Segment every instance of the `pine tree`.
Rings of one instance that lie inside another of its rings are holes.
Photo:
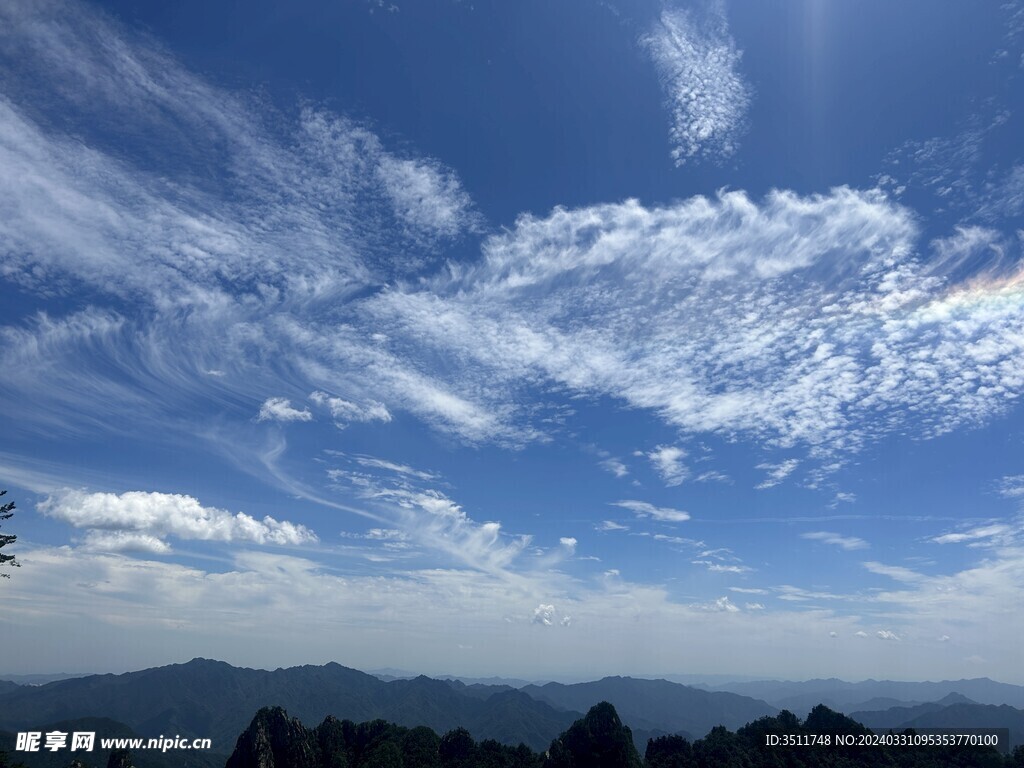
[[[16,505],[12,502],[8,502],[0,505],[0,521],[6,520],[13,516],[13,511]],[[0,552],[0,566],[5,565],[15,567],[21,567],[13,555],[8,555]],[[17,538],[15,535],[7,534],[0,534],[0,549],[15,542]],[[0,576],[6,578],[10,578],[9,574],[0,572]],[[0,490],[0,498],[8,492],[5,490]]]

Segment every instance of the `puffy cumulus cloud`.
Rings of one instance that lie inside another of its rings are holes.
[[[657,507],[647,502],[635,500],[623,500],[612,503],[630,511],[640,518],[648,518],[662,522],[683,522],[690,519],[690,515],[686,512],[671,508]]]
[[[848,551],[868,548],[870,545],[864,540],[857,537],[852,537],[843,536],[837,533],[821,531],[801,533],[801,538],[814,541],[818,541],[835,546]]]
[[[311,421],[314,417],[308,409],[297,409],[293,407],[289,399],[282,397],[273,397],[266,400],[262,405],[257,417],[257,421]]]
[[[727,158],[736,152],[751,98],[751,90],[740,73],[741,54],[729,34],[723,4],[715,1],[705,9],[691,12],[673,8],[665,9],[652,30],[642,38],[641,42],[657,68],[671,118],[670,127],[671,153],[677,167],[694,160]]]
[[[375,421],[390,422],[392,418],[391,414],[383,404],[372,401],[364,405],[356,404],[342,398],[330,396],[323,392],[315,391],[308,398],[316,405],[327,408],[339,427],[343,427],[352,422],[366,422]]]
[[[867,638],[868,634],[864,631],[862,630],[858,630],[858,631],[854,633],[856,637],[863,638]]]
[[[646,455],[666,485],[671,487],[681,485],[689,475],[689,470],[683,463],[686,453],[683,449],[674,446],[660,445]]]
[[[539,624],[545,626],[552,626],[555,622],[555,606],[541,603],[534,611],[532,621],[535,624]]]
[[[574,553],[578,544],[577,539],[572,537],[563,537],[559,539],[560,546],[570,555]]]
[[[707,611],[729,613],[736,613],[740,611],[739,607],[732,603],[726,595],[713,601],[706,603],[698,603],[691,606],[696,609]]]
[[[185,495],[150,492],[90,493],[83,491],[66,491],[50,496],[37,506],[42,513],[78,528],[89,529],[84,545],[89,549],[107,551],[126,551],[133,550],[162,553],[170,550],[165,538],[294,546],[318,541],[316,535],[304,526],[266,516],[261,521],[241,512],[233,515],[224,510],[202,506],[195,498]]]
[[[127,531],[105,531],[93,530],[88,532],[82,545],[84,549],[94,552],[116,553],[127,552],[154,554],[166,554],[171,552],[171,546],[159,537],[150,534]]]
[[[901,638],[895,633],[891,631],[887,630],[877,630],[876,635],[879,639],[886,640],[899,641]]]

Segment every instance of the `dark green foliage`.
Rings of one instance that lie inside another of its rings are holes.
[[[422,726],[410,729],[380,720],[357,724],[328,717],[316,729],[308,730],[279,707],[261,709],[238,741],[234,752],[228,761],[227,768],[540,768],[540,758],[526,746],[511,747],[488,739],[478,745],[466,729],[454,729],[441,738],[429,728]]]
[[[623,725],[614,707],[607,702],[601,702],[590,709],[586,716],[572,725],[561,737],[552,743],[544,768],[641,768],[642,764],[633,742],[631,730]]]
[[[314,730],[307,730],[279,708],[261,710],[240,739],[227,768],[973,768],[1024,768],[1024,746],[1008,757],[986,748],[825,746],[767,746],[765,737],[775,735],[848,734],[858,736],[869,733],[863,725],[822,705],[814,708],[804,722],[788,711],[754,721],[733,732],[722,726],[713,728],[705,737],[692,742],[676,734],[651,739],[647,745],[645,758],[642,762],[633,744],[631,730],[623,725],[613,706],[602,701],[553,741],[546,755],[537,754],[524,745],[514,748],[489,739],[477,743],[466,729],[457,728],[440,737],[427,727],[406,728],[379,720],[359,724],[328,718]]]
[[[5,521],[12,517],[16,505],[12,502],[0,504],[0,521]],[[0,551],[0,566],[21,567],[13,555],[5,554]],[[11,534],[0,534],[0,549],[15,542],[17,537]],[[10,578],[9,574],[0,572],[0,577],[6,578]],[[6,495],[7,490],[0,490],[0,497]]]
[[[694,760],[692,747],[686,739],[676,735],[671,735],[649,740],[645,755],[645,765],[649,768],[695,768],[696,764]]]
[[[477,748],[473,738],[465,728],[458,728],[447,733],[441,738],[439,748],[440,761],[443,768],[474,768]]]
[[[440,764],[439,752],[440,738],[431,730],[423,726],[419,726],[408,731],[402,738],[402,747],[403,759],[406,765],[414,765],[420,768],[439,768]]]

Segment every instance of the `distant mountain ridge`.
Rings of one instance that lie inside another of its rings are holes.
[[[885,698],[902,705],[935,702],[952,693],[960,694],[979,704],[1001,705],[1005,704],[1019,709],[1024,707],[1024,686],[1003,683],[984,678],[965,679],[953,681],[917,682],[868,680],[859,682],[849,682],[833,678],[811,680],[799,682],[770,680],[725,683],[714,686],[701,686],[705,690],[730,692],[763,700],[780,709],[787,709],[798,714],[804,713],[820,703],[843,712],[881,708],[873,706],[865,707],[872,699]]]
[[[785,707],[735,692],[692,687],[663,680],[610,677],[588,683],[511,686],[418,677],[385,682],[374,676],[334,663],[269,671],[234,667],[224,662],[196,658],[190,662],[117,675],[95,675],[62,680],[39,686],[5,686],[0,692],[0,729],[13,731],[39,728],[41,724],[86,717],[107,717],[146,737],[170,734],[214,740],[214,752],[226,756],[259,707],[281,707],[306,722],[319,722],[328,716],[355,722],[385,720],[406,727],[424,726],[441,733],[463,726],[474,738],[542,749],[599,701],[611,702],[641,748],[650,737],[678,736],[699,740],[717,726],[734,729],[760,718],[776,716]],[[1015,734],[1024,727],[1018,725],[1019,709],[985,704],[968,693],[979,691],[990,700],[999,696],[1016,697],[1024,688],[985,679],[938,683],[811,681],[804,683],[763,681],[729,684],[779,700],[814,696],[819,704],[833,696],[873,703],[874,709],[853,710],[871,726],[900,727],[912,721],[923,727],[959,706],[968,722],[993,727],[982,716],[995,717]],[[917,696],[909,701],[884,693]],[[923,697],[942,692],[935,702]],[[964,683],[965,691],[946,690]]]
[[[170,734],[213,739],[214,750],[226,755],[260,706],[282,706],[306,721],[321,721],[328,715],[356,721],[383,719],[409,726],[425,725],[441,732],[463,725],[480,738],[517,738],[537,747],[547,743],[580,715],[561,711],[517,691],[503,690],[466,695],[449,683],[424,677],[385,683],[371,675],[333,663],[268,671],[234,667],[223,662],[195,658],[191,662],[118,675],[99,675],[56,682],[36,687],[18,687],[3,695],[0,726],[9,730],[32,728],[42,723],[88,716],[103,716],[124,723],[143,736]]]
[[[912,707],[898,707],[877,711],[860,711],[851,713],[850,717],[877,732],[884,730],[902,731],[907,729],[938,728],[1008,728],[1011,748],[1024,744],[1024,710],[1004,705],[993,705],[979,704],[956,694],[951,694],[939,702],[931,702]]]
[[[582,684],[512,687],[438,680],[422,676],[385,682],[371,675],[333,663],[268,671],[234,667],[224,662],[196,658],[190,662],[117,675],[108,674],[69,679],[38,686],[10,688],[3,696],[0,727],[15,730],[34,727],[41,723],[91,716],[107,717],[125,724],[145,737],[171,733],[194,738],[212,738],[215,752],[226,754],[257,708],[278,705],[305,722],[319,722],[329,715],[357,722],[381,719],[405,726],[426,726],[440,732],[463,726],[476,738],[542,748],[598,702],[608,700],[621,710],[623,719],[644,743],[649,736],[677,733],[697,738],[718,724],[733,727],[776,710],[766,703],[730,693],[711,693],[662,680],[641,680],[617,677]]]
[[[710,692],[663,680],[651,680],[622,677],[607,677],[597,681],[567,685],[552,682],[542,686],[526,686],[520,691],[563,710],[586,711],[596,702],[607,701],[613,705],[627,725],[634,729],[655,730],[670,733],[683,733],[691,737],[701,737],[717,725],[735,728],[760,717],[775,715],[779,710],[763,701],[727,692]]]

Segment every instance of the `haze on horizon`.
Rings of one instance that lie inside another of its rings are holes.
[[[1024,684],[1024,409],[1024,165],[1020,105],[1024,103],[1024,3],[900,3],[620,2],[372,1],[227,4],[7,0],[0,12],[0,485],[19,506],[5,526],[22,567],[1,582],[6,673],[124,671],[206,657],[263,669],[333,661],[358,669],[393,667],[439,674],[561,680],[660,675],[918,680],[985,678]]]

